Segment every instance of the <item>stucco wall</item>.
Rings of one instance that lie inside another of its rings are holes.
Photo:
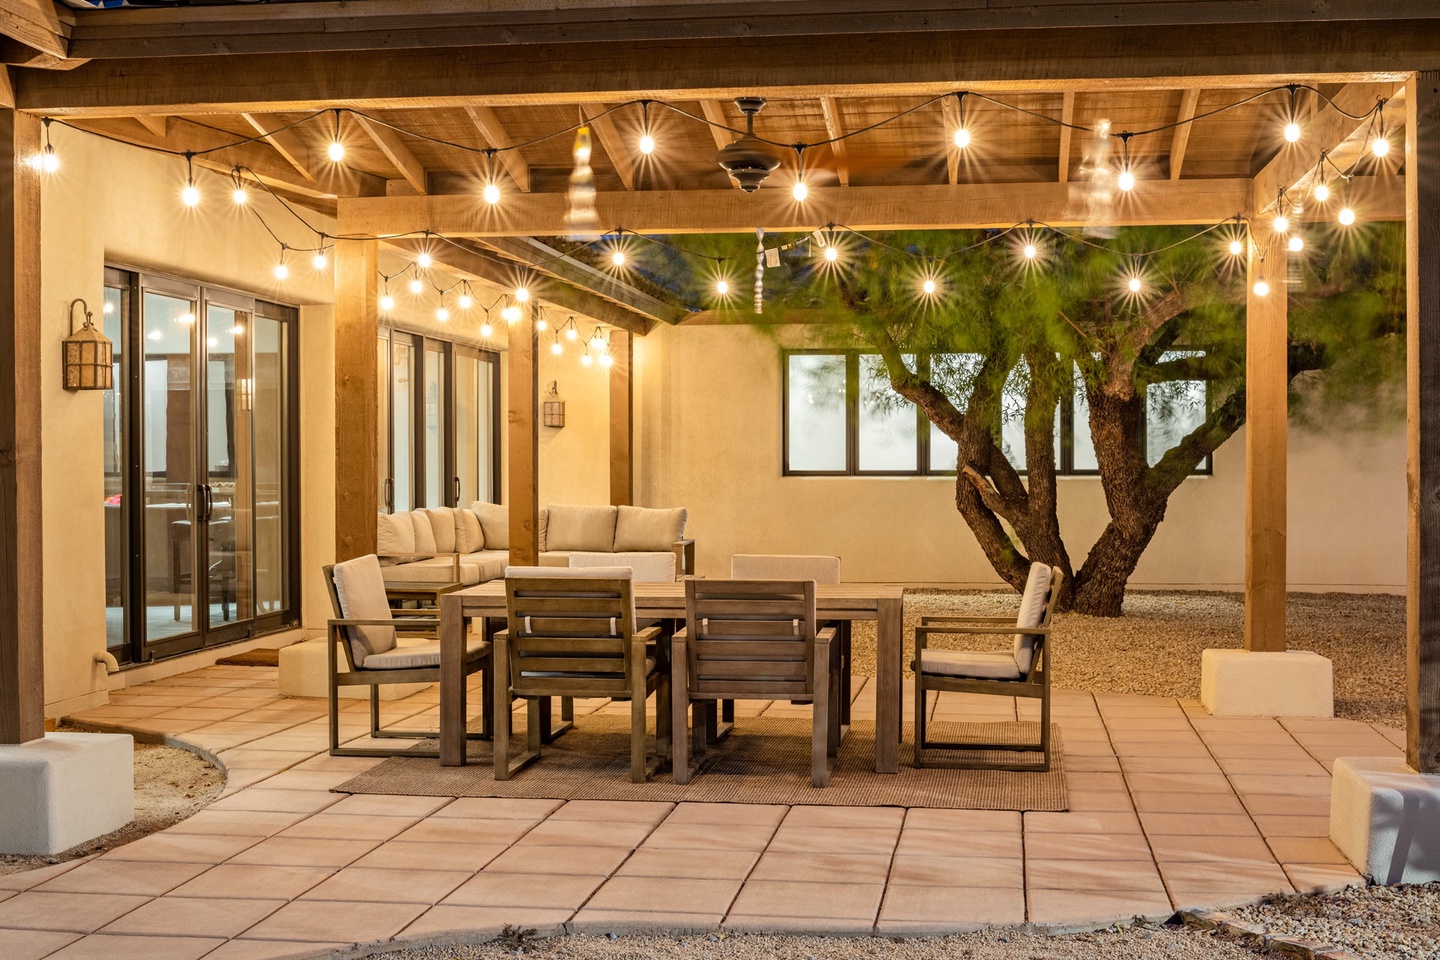
[[[542,406],[549,382],[555,381],[566,406],[566,425],[562,428],[539,427],[538,444],[539,474],[539,504],[543,507],[552,503],[594,505],[609,503],[609,373],[598,364],[583,366],[580,362],[580,348],[572,343],[562,356],[554,356],[542,338],[539,353],[539,391]]]

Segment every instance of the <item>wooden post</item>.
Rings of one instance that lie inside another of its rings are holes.
[[[367,240],[337,242],[335,284],[335,457],[336,561],[341,561],[376,552],[376,517],[379,507],[379,391],[377,353],[379,323],[377,297],[378,241]]]
[[[24,743],[44,737],[42,554],[40,248],[40,172],[31,162],[40,151],[40,123],[37,117],[0,108],[0,150],[8,155],[0,166],[0,744]]]
[[[510,563],[517,566],[538,564],[539,560],[538,527],[538,450],[537,433],[538,367],[535,343],[533,310],[527,305],[521,311],[521,318],[509,326],[507,348],[509,457],[508,472],[510,536]]]
[[[610,504],[615,505],[631,505],[633,500],[633,340],[629,332],[616,329],[610,335],[610,351],[614,361],[610,368],[609,435]]]
[[[1409,517],[1407,563],[1407,764],[1419,773],[1440,774],[1440,71],[1417,72],[1406,97],[1407,363],[1407,476]]]
[[[1288,362],[1286,262],[1286,238],[1261,225],[1256,230],[1247,274],[1246,427],[1246,568],[1244,640],[1246,650],[1277,652],[1286,649],[1287,432]],[[1264,282],[1270,288],[1264,297],[1256,292],[1256,284]]]

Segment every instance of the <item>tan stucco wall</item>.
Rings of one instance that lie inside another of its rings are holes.
[[[609,372],[597,364],[583,366],[580,361],[580,348],[572,343],[563,355],[556,357],[550,352],[549,344],[542,339],[539,351],[539,388],[542,407],[549,383],[554,380],[566,405],[566,425],[562,428],[539,427],[538,451],[539,467],[539,502],[542,507],[552,503],[593,505],[609,503]]]

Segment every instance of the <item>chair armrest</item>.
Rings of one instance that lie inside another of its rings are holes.
[[[693,575],[695,571],[695,541],[691,538],[683,538],[672,543],[672,549],[676,556],[676,576]]]
[[[419,617],[398,621],[391,619],[358,619],[352,618],[327,620],[328,626],[389,626],[393,627],[440,626],[440,619],[432,617]]]
[[[832,642],[838,637],[838,629],[834,626],[827,626],[816,631],[816,636],[817,642],[823,641],[827,643]]]
[[[926,626],[951,623],[960,623],[1013,624],[1015,618],[1003,616],[923,616],[920,621],[920,626]]]
[[[1017,627],[1012,624],[1003,628],[993,628],[978,626],[951,626],[941,627],[921,626],[916,628],[917,643],[923,637],[931,635],[999,635],[1023,634],[1034,636],[1048,636],[1051,631],[1049,627]]]
[[[656,640],[661,632],[660,626],[651,626],[638,631],[631,635],[633,640],[641,640],[647,644]]]
[[[682,627],[672,633],[672,642],[675,641],[684,642],[688,641],[688,627]]]

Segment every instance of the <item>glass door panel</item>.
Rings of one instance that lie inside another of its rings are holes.
[[[204,431],[201,437],[207,452],[202,491],[203,502],[199,504],[197,585],[207,630],[253,618],[253,500],[251,416],[253,381],[251,358],[251,313],[220,304],[206,304]]]
[[[106,632],[107,648],[123,647],[126,639],[125,597],[128,584],[127,569],[129,563],[124,506],[124,481],[126,470],[123,415],[124,379],[123,355],[126,345],[124,317],[128,314],[130,296],[128,288],[106,285],[102,313],[103,332],[113,345],[113,388],[102,393],[104,488],[104,516]]]
[[[394,510],[390,417],[390,340],[388,335],[383,335],[378,338],[377,366],[378,404],[377,471],[380,488],[378,502],[386,513]]]
[[[455,435],[458,506],[466,506],[479,499],[480,479],[479,462],[480,432],[479,382],[481,362],[478,357],[457,353],[455,359]]]
[[[423,386],[424,398],[423,440],[425,497],[424,505],[434,507],[449,505],[448,497],[453,491],[453,483],[446,477],[445,463],[444,398],[445,390],[444,365],[445,355],[443,346],[437,343],[427,343],[424,352]]]
[[[256,315],[252,320],[253,373],[251,422],[253,469],[255,603],[257,616],[281,612],[289,606],[282,499],[287,463],[285,452],[285,387],[288,369],[284,348],[284,325],[281,321]]]
[[[410,341],[394,336],[391,340],[391,426],[392,505],[395,512],[410,510],[417,505],[414,501],[415,432],[416,412],[414,347]]]

